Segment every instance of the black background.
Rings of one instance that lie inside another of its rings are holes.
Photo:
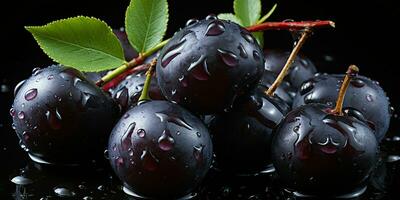
[[[300,1],[290,0],[263,0],[263,14],[277,2],[279,7],[268,21],[281,21],[286,19],[303,20],[329,19],[336,22],[336,29],[317,30],[301,51],[315,62],[320,72],[337,73],[343,73],[351,63],[360,66],[360,73],[373,79],[379,81],[391,100],[392,105],[398,110],[400,105],[399,88],[399,79],[396,71],[399,66],[399,37],[400,7],[396,6],[395,0],[363,1],[318,1],[304,0]],[[0,84],[8,86],[11,91],[0,93],[0,148],[4,149],[0,155],[3,162],[0,167],[5,174],[11,166],[9,160],[19,160],[18,156],[25,155],[19,150],[9,150],[18,147],[17,138],[10,128],[11,122],[8,112],[12,102],[12,91],[16,83],[30,76],[31,70],[35,67],[45,67],[53,62],[42,52],[30,34],[24,29],[24,25],[43,25],[54,20],[80,15],[93,16],[102,19],[114,28],[123,27],[125,10],[129,3],[128,0],[113,1],[85,0],[69,0],[65,1],[53,0],[14,0],[10,1],[1,1],[0,6],[1,23],[0,34]],[[184,26],[187,19],[194,18],[200,19],[211,13],[233,12],[233,0],[203,0],[199,1],[169,0],[169,9],[170,13],[167,37],[171,36],[173,32]],[[267,31],[265,35],[265,47],[290,49],[292,45],[291,35],[285,31]],[[398,130],[399,125],[392,123],[391,133]],[[328,54],[334,60],[326,59]]]

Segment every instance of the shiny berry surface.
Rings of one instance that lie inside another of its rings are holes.
[[[181,197],[191,192],[202,180],[210,168],[212,157],[212,143],[207,129],[200,120],[178,105],[165,101],[150,101],[141,104],[128,110],[114,128],[110,137],[108,147],[108,154],[109,160],[114,171],[124,184],[125,187],[141,196],[152,198],[174,198]]]
[[[313,76],[317,71],[316,67],[310,59],[302,55],[298,55],[295,59],[288,74],[284,79],[291,84],[294,89],[298,89],[304,81],[308,80],[308,79],[313,77]],[[279,74],[286,62],[291,52],[286,51],[276,50],[270,50],[268,49],[264,51],[265,59],[265,70],[270,71],[276,74]]]
[[[279,125],[274,134],[272,145],[272,157],[273,163],[282,182],[292,189],[305,194],[322,195],[328,196],[335,194],[341,194],[349,192],[362,185],[365,184],[377,161],[379,152],[378,144],[372,131],[364,121],[359,120],[359,117],[352,114],[345,114],[341,116],[330,113],[331,107],[321,104],[308,104],[291,111]]]
[[[391,113],[388,99],[385,92],[379,85],[379,83],[363,76],[358,76],[351,81],[343,105],[344,108],[352,108],[362,113],[371,129],[373,129],[376,137],[378,141],[381,141],[384,137],[389,127]],[[293,108],[296,108],[305,104],[314,103],[322,103],[331,106],[335,106],[335,102],[337,98],[339,89],[343,79],[343,75],[332,75],[324,74],[318,75],[317,75],[302,85],[293,102]]]
[[[248,174],[257,173],[266,169],[271,162],[270,155],[271,141],[273,136],[272,132],[277,125],[284,117],[289,110],[289,106],[282,100],[278,97],[271,97],[266,95],[263,90],[254,90],[248,95],[240,99],[234,109],[230,112],[218,115],[210,122],[210,132],[213,136],[213,140],[216,157],[217,167],[223,170],[239,174]]]
[[[54,65],[43,69],[35,68],[31,77],[17,85],[15,89],[15,98],[10,113],[13,119],[13,126],[18,137],[22,148],[30,154],[28,155],[44,162],[66,164],[77,163],[86,160],[90,157],[102,157],[102,148],[103,150],[109,134],[119,114],[118,108],[115,102],[99,88],[90,81],[85,78],[82,73],[72,68]]]
[[[168,100],[173,101],[185,107],[194,112],[202,114],[208,114],[222,111],[226,108],[232,105],[235,98],[250,89],[254,87],[261,77],[264,69],[264,58],[263,53],[253,36],[246,30],[235,23],[217,19],[215,16],[210,15],[204,20],[198,21],[194,21],[178,32],[173,37],[163,49],[160,54],[157,64],[156,72],[159,85],[164,95]]]

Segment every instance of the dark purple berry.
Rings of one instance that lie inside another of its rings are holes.
[[[169,42],[162,50],[158,59],[156,72],[159,85],[165,97],[169,100],[184,106],[192,111],[202,114],[206,114],[220,112],[232,105],[235,98],[254,87],[261,77],[263,72],[264,58],[263,53],[252,35],[246,30],[235,23],[219,20],[215,17],[208,17],[207,19],[191,24],[175,34]]]

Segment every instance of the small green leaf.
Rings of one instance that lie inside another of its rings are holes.
[[[31,26],[25,27],[33,36],[46,54],[55,61],[64,65],[73,67],[83,71],[97,71],[115,68],[121,65],[125,62],[122,48],[118,40],[106,23],[98,19],[89,17],[80,16],[76,17],[55,21],[43,26]]]
[[[235,0],[234,3],[234,11],[236,16],[243,22],[243,26],[250,26],[256,24],[260,17],[261,13],[261,1],[259,0]]]
[[[264,39],[263,32],[254,32],[252,33],[253,35],[256,39],[260,47],[263,48],[264,46]]]
[[[168,18],[168,4],[166,0],[131,0],[130,4],[127,9],[126,14],[125,23],[125,27],[127,32],[128,38],[132,46],[139,52],[143,53],[160,43],[165,34],[167,28]]]
[[[238,17],[231,13],[222,13],[218,15],[218,17],[219,19],[228,20],[236,23],[242,26],[243,26],[243,23],[242,22]]]

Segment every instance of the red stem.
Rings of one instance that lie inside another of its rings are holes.
[[[310,28],[331,27],[335,27],[335,23],[332,21],[327,20],[323,21],[317,21],[319,20],[315,21],[309,21],[289,22],[266,22],[252,26],[246,28],[248,31],[253,32],[269,30],[301,30],[306,28]]]
[[[119,75],[109,82],[105,84],[102,88],[104,91],[108,91],[110,89],[115,87],[121,82],[128,76],[132,74],[135,74],[141,71],[144,71],[148,69],[150,67],[146,64],[142,64],[130,69]]]

